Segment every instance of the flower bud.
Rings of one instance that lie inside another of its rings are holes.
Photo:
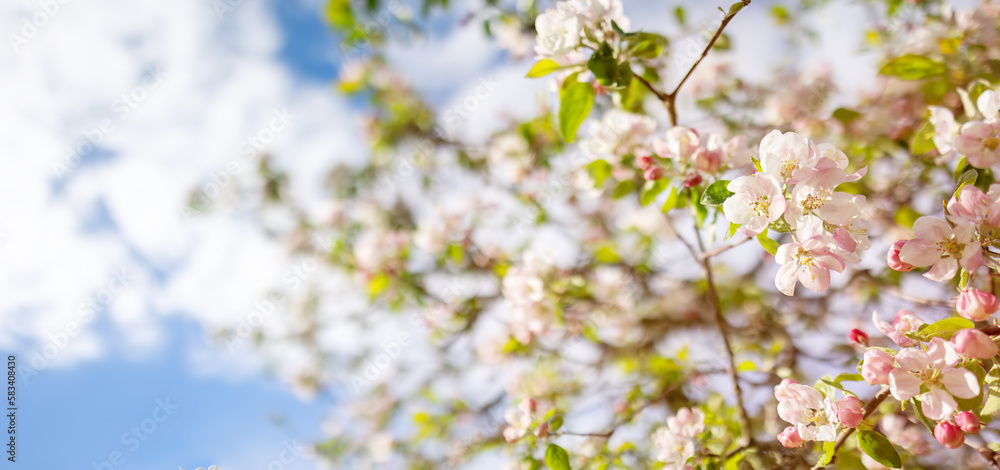
[[[965,437],[961,430],[957,425],[944,421],[937,424],[934,429],[934,436],[937,441],[948,448],[955,449],[959,447],[964,443]]]
[[[848,337],[851,342],[857,344],[868,347],[869,343],[869,336],[863,331],[859,329],[852,329],[849,333]]]
[[[699,185],[703,182],[703,177],[699,174],[692,174],[685,179],[684,184],[686,188],[695,187]]]
[[[534,434],[537,437],[543,438],[548,436],[549,432],[549,423],[546,422],[541,424],[535,429]]]
[[[974,288],[970,288],[962,292],[957,298],[956,307],[959,315],[965,318],[975,321],[985,321],[998,310],[998,300],[994,295]]]
[[[861,401],[857,397],[851,396],[847,396],[837,402],[837,414],[839,421],[847,427],[854,428],[858,426],[862,421],[864,417],[864,413]]]
[[[973,413],[969,411],[964,411],[957,414],[955,418],[956,423],[964,433],[978,433],[981,427],[981,423],[978,417]]]
[[[648,169],[644,173],[644,179],[648,181],[654,181],[660,179],[663,175],[663,170],[658,167],[653,167]]]
[[[913,270],[914,266],[901,260],[899,255],[903,245],[909,240],[899,240],[890,247],[887,254],[887,264],[892,269],[901,272],[908,272]]]
[[[694,158],[695,166],[698,171],[705,173],[714,173],[720,169],[722,161],[722,156],[720,152],[701,148],[695,152]]]
[[[884,385],[889,383],[888,377],[894,366],[894,358],[885,352],[877,349],[868,349],[864,354],[861,374],[866,382],[873,385]]]
[[[637,158],[637,163],[638,167],[644,171],[648,170],[654,166],[654,162],[652,156],[648,155],[644,155]]]
[[[789,385],[794,384],[800,383],[791,379],[783,379],[781,383],[774,387],[774,394],[776,398],[779,402],[789,399],[795,398],[794,394],[789,390]]]
[[[804,441],[800,436],[796,427],[790,426],[776,436],[778,440],[785,448],[795,448],[801,446]]]
[[[963,329],[954,334],[951,341],[955,346],[955,349],[963,356],[976,359],[988,359],[997,355],[999,351],[996,343],[987,335],[981,331],[976,329]]]
[[[527,412],[531,413],[535,412],[537,407],[536,402],[533,398],[526,398],[522,403],[522,405]]]

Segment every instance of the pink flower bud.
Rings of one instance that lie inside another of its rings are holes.
[[[637,160],[637,166],[644,171],[648,170],[654,166],[654,161],[652,156],[648,155],[642,155]]]
[[[776,436],[778,440],[785,448],[795,448],[801,446],[804,441],[800,436],[796,427],[790,426]]]
[[[887,264],[892,269],[901,272],[908,272],[913,270],[914,266],[901,260],[899,255],[903,245],[909,240],[899,240],[892,245],[888,251],[887,256]]]
[[[964,443],[965,437],[960,428],[953,424],[945,421],[937,424],[934,429],[934,436],[937,441],[943,445],[951,449],[955,449],[959,447]]]
[[[535,412],[537,407],[536,402],[533,398],[527,398],[529,399],[525,399],[522,405],[529,413],[531,413]]]
[[[849,333],[849,340],[853,343],[868,347],[869,343],[869,337],[864,331],[857,329],[852,329]]]
[[[776,398],[779,402],[789,399],[795,398],[795,395],[789,389],[789,385],[794,384],[800,383],[791,379],[783,379],[781,383],[774,387],[774,394]]]
[[[996,343],[987,335],[981,331],[976,329],[964,329],[959,331],[952,337],[951,342],[955,345],[955,349],[964,356],[976,359],[988,359],[997,355],[999,351]]]
[[[894,366],[894,358],[885,352],[877,349],[868,349],[864,354],[861,374],[866,382],[873,385],[884,385],[889,383],[888,377]]]
[[[701,172],[706,173],[714,173],[720,168],[722,161],[722,157],[721,152],[709,150],[703,148],[698,150],[697,150],[694,156],[695,167]]]
[[[995,295],[973,288],[964,291],[957,297],[956,307],[959,315],[965,318],[976,321],[985,321],[993,314],[997,312],[998,306],[998,301]]]
[[[658,167],[653,167],[648,169],[644,173],[644,179],[648,181],[654,181],[660,179],[663,175],[663,170]]]
[[[549,435],[549,423],[546,422],[541,424],[534,430],[534,436],[543,438]]]
[[[837,414],[839,421],[847,427],[854,428],[858,426],[862,421],[864,417],[864,413],[861,401],[857,397],[851,396],[847,396],[837,402]]]
[[[978,417],[973,413],[969,411],[964,411],[957,414],[955,418],[956,423],[964,433],[978,433],[981,427],[981,423]]]
[[[687,177],[684,182],[685,187],[689,188],[698,186],[702,183],[703,177],[699,174],[694,174]]]

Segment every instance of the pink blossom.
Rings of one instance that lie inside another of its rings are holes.
[[[898,366],[889,373],[890,393],[898,400],[903,401],[916,397],[921,401],[923,414],[933,420],[941,420],[950,415],[956,410],[957,405],[953,396],[966,399],[976,397],[981,389],[976,375],[965,368],[955,368],[960,359],[953,346],[940,338],[933,338],[926,351],[916,348],[903,349],[895,357]],[[928,392],[922,392],[922,388],[926,388]]]
[[[1000,111],[1000,94],[993,90],[986,90],[981,93],[977,99],[976,104],[979,111],[987,121],[991,121],[996,120]]]
[[[795,396],[789,387],[792,384],[798,384],[800,383],[792,379],[786,379],[788,378],[782,380],[780,384],[774,387],[774,394],[776,398],[779,402],[785,400],[794,398]]]
[[[751,164],[750,153],[747,144],[747,137],[740,135],[735,136],[724,142],[722,137],[716,134],[710,134],[706,146],[708,150],[718,151],[722,156],[723,162],[734,168],[739,168]]]
[[[925,322],[910,311],[905,309],[901,309],[896,313],[892,325],[878,318],[877,312],[873,312],[873,322],[878,330],[900,346],[905,347],[916,345],[917,341],[906,337],[905,333],[916,331],[917,328]]]
[[[829,442],[836,439],[836,431],[839,421],[837,416],[835,403],[828,397],[824,398],[820,392],[814,388],[799,384],[788,384],[788,390],[793,396],[778,403],[778,414],[785,421],[796,426],[799,436],[806,441],[812,440]]]
[[[955,449],[961,447],[965,440],[962,430],[957,426],[946,421],[944,421],[937,424],[934,429],[934,436],[937,441],[949,449]]]
[[[788,206],[786,219],[796,227],[798,221],[806,214],[814,214],[831,225],[845,225],[857,216],[859,206],[863,208],[864,196],[856,204],[855,196],[847,193],[834,191],[835,188],[846,180],[846,172],[834,166],[820,169],[816,168],[802,169],[797,173],[800,179],[791,192],[791,202]]]
[[[850,342],[864,346],[868,346],[869,342],[869,336],[863,331],[859,329],[852,329],[849,333],[848,338]]]
[[[989,198],[978,188],[972,185],[967,185],[962,187],[958,194],[952,197],[947,204],[947,210],[951,216],[960,218],[972,224],[977,224],[986,222],[987,216],[990,215],[991,203],[990,199],[996,200],[996,197]],[[1000,217],[1000,214],[994,214],[994,217]]]
[[[780,183],[773,176],[762,173],[738,177],[730,182],[727,187],[734,194],[723,202],[723,212],[727,219],[733,223],[740,224],[739,232],[747,236],[754,236],[766,230],[769,224],[780,218],[786,209],[786,201],[780,187]]]
[[[892,356],[882,350],[874,349],[869,349],[864,353],[861,375],[867,383],[874,385],[883,385],[889,383],[889,374],[894,367],[894,360]]]
[[[837,414],[838,418],[843,425],[847,427],[854,428],[858,426],[862,421],[864,417],[864,413],[861,401],[856,397],[852,396],[848,396],[836,402]]]
[[[957,414],[955,418],[956,423],[964,433],[978,433],[981,428],[981,423],[978,417],[973,413],[969,411],[962,411]]]
[[[954,149],[954,141],[959,131],[959,127],[955,120],[954,116],[950,110],[946,108],[938,106],[929,106],[930,114],[930,121],[933,126],[935,133],[932,139],[939,152],[944,156],[950,157]]]
[[[975,321],[985,321],[998,310],[998,300],[996,296],[975,288],[970,288],[960,293],[956,301],[956,309],[959,315],[965,318]]]
[[[714,173],[720,169],[722,162],[722,154],[718,151],[708,150],[703,148],[697,150],[694,155],[694,163],[697,170],[704,173]]]
[[[1000,352],[997,345],[988,335],[977,329],[963,329],[954,334],[951,340],[957,352],[963,356],[975,359],[989,359],[994,357]]]
[[[655,164],[652,156],[646,155],[639,157],[637,161],[637,166],[644,171],[648,170],[656,165]]]
[[[680,408],[675,415],[667,419],[668,428],[673,432],[681,436],[689,438],[694,438],[704,431],[704,424],[705,414],[699,410],[688,408]]]
[[[798,172],[805,168],[813,168],[819,159],[814,149],[806,138],[793,132],[785,133],[775,130],[765,136],[760,143],[759,152],[760,163],[763,171],[773,176],[783,183],[793,183],[797,180]]]
[[[887,255],[887,264],[892,269],[901,272],[908,272],[913,270],[914,266],[908,263],[903,262],[900,258],[899,255],[902,248],[908,240],[897,240],[889,249]]]
[[[666,147],[659,150],[666,150],[671,158],[674,158],[681,162],[688,162],[699,148],[700,144],[700,139],[697,132],[689,128],[680,126],[674,126],[666,132]]]
[[[797,428],[794,426],[790,426],[776,436],[778,440],[785,448],[796,448],[802,445],[804,441],[799,435]]]
[[[960,266],[971,273],[982,264],[982,247],[973,239],[972,228],[968,223],[958,223],[953,227],[941,219],[927,216],[918,219],[914,225],[915,239],[908,241],[899,252],[901,261],[920,267],[933,266],[924,276],[932,280],[941,282],[953,279]]]
[[[644,179],[648,181],[654,181],[662,178],[663,174],[663,170],[658,167],[653,167],[648,169],[644,173]]]
[[[777,250],[775,260],[782,265],[777,274],[775,281],[777,289],[788,296],[794,295],[796,281],[801,282],[807,288],[816,292],[824,292],[830,285],[830,269],[841,273],[847,268],[843,259],[832,252],[831,247],[834,243],[822,228],[822,222],[814,216],[809,216],[804,218],[796,232],[801,238],[801,243],[791,243],[780,246]]]
[[[955,147],[957,151],[966,156],[968,163],[972,166],[978,168],[989,168],[1000,161],[1000,122],[988,122],[974,121],[963,124],[955,141]]]

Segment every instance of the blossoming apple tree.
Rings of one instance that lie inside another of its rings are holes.
[[[265,158],[252,191],[263,226],[291,247],[291,257],[313,255],[319,239],[332,240],[321,275],[307,292],[288,297],[283,326],[255,336],[263,351],[296,350],[299,387],[337,397],[326,440],[316,444],[317,455],[339,468],[487,468],[550,469],[1000,468],[1000,428],[991,423],[1000,406],[997,310],[1000,269],[1000,190],[992,171],[1000,159],[1000,6],[989,1],[965,10],[939,1],[877,0],[759,5],[746,0],[722,6],[707,25],[688,19],[706,16],[709,6],[659,8],[672,33],[633,28],[621,0],[488,1],[454,7],[462,24],[479,22],[512,62],[545,90],[532,118],[509,119],[484,141],[463,137],[464,115],[442,110],[397,72],[386,50],[416,38],[447,13],[448,2],[427,1],[420,15],[395,2],[331,0],[326,19],[343,36],[340,91],[366,103],[366,157],[329,169],[329,203],[319,214],[291,197],[295,183]],[[732,31],[752,9],[767,10],[769,21],[753,28],[781,28],[791,51],[809,46],[812,12],[855,7],[864,48],[880,65],[861,92],[839,90],[830,70],[784,66],[765,81],[739,77]],[[363,295],[333,295],[318,286],[329,279],[359,287]],[[392,344],[379,343],[382,331],[403,331]]]

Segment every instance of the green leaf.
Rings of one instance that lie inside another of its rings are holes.
[[[964,172],[958,182],[956,190],[954,194],[956,198],[957,197],[962,188],[967,185],[974,185],[978,178],[978,172],[974,169],[970,169]]]
[[[895,76],[905,80],[915,80],[937,75],[943,74],[946,70],[944,65],[927,57],[918,55],[908,54],[892,60],[880,69],[879,74]]]
[[[901,468],[902,464],[899,456],[896,450],[886,437],[879,433],[874,431],[858,430],[858,441],[862,450],[874,460],[888,467],[895,468]]]
[[[734,194],[733,192],[728,190],[729,180],[717,180],[708,187],[703,194],[701,200],[703,204],[715,207],[721,206],[725,201],[727,199]]]
[[[557,431],[563,425],[564,419],[562,416],[556,416],[551,421],[548,429],[552,432]]]
[[[992,415],[1000,411],[1000,364],[994,363],[986,377],[984,387],[987,389],[985,401],[979,415],[983,417]]]
[[[389,283],[389,279],[387,275],[383,273],[379,273],[370,280],[367,288],[369,296],[373,299],[377,297],[381,292],[385,290]]]
[[[691,188],[691,195],[689,202],[691,212],[695,219],[697,227],[702,227],[709,211],[706,206],[702,204],[700,194],[696,188]]]
[[[560,132],[563,138],[567,143],[571,143],[575,140],[578,129],[587,116],[590,112],[594,102],[594,88],[588,83],[576,82],[567,87],[562,93],[559,112],[559,118]]]
[[[753,361],[747,360],[739,364],[737,368],[737,372],[748,372],[757,370],[757,366]]]
[[[730,238],[734,236],[738,229],[741,225],[736,223],[730,222],[729,229],[728,229],[726,238]]]
[[[618,75],[618,64],[614,56],[614,52],[606,42],[601,44],[600,48],[592,54],[587,63],[588,69],[593,72],[598,81],[601,85],[608,86],[616,82]]]
[[[938,337],[948,340],[958,331],[964,329],[974,328],[975,324],[971,321],[960,317],[950,317],[930,324],[925,328],[918,331],[919,335],[929,338]]]
[[[327,3],[326,14],[326,19],[335,27],[342,31],[346,31],[354,27],[356,22],[355,17],[352,11],[350,0],[332,0]]]
[[[596,251],[594,256],[597,261],[601,263],[609,264],[616,263],[621,261],[621,257],[619,256],[611,245],[604,245]]]
[[[912,135],[909,145],[911,154],[915,156],[924,154],[937,150],[933,140],[935,133],[933,126],[928,120]]]
[[[735,16],[745,5],[743,1],[739,1],[731,5],[728,12],[726,16],[728,18]]]
[[[669,182],[666,178],[661,178],[654,181],[647,181],[644,185],[640,197],[640,202],[641,206],[645,206],[649,204],[662,192],[669,186]]]
[[[549,444],[546,449],[545,456],[545,463],[551,470],[571,470],[569,462],[569,456],[567,451],[555,444]]]
[[[834,382],[841,383],[845,381],[851,382],[852,381],[864,381],[862,374],[841,373],[834,378]]]
[[[611,165],[602,159],[598,159],[587,165],[587,170],[589,175],[595,182],[595,188],[599,188],[603,186],[605,181],[611,176],[612,170]]]
[[[616,187],[612,196],[615,199],[619,199],[635,191],[637,186],[634,181],[629,180],[621,181]]]
[[[669,44],[669,40],[664,36],[657,34],[645,32],[638,32],[635,37],[629,39],[629,55],[633,57],[645,59],[653,59],[662,55],[664,51]]]
[[[862,115],[856,111],[844,108],[837,108],[833,113],[833,117],[844,124],[848,124],[856,119]]]
[[[526,76],[529,78],[538,78],[549,74],[559,69],[561,65],[550,59],[542,59],[535,63]]]
[[[760,243],[763,248],[768,251],[771,255],[775,255],[777,250],[779,246],[779,243],[767,237],[766,232],[764,232],[757,235],[757,239]]]
[[[834,456],[836,444],[834,440],[829,442],[825,442],[823,446],[823,453],[815,466],[819,467],[824,467],[830,464]]]
[[[666,213],[673,209],[677,207],[679,196],[676,187],[671,187],[671,190],[662,208],[662,212]]]

